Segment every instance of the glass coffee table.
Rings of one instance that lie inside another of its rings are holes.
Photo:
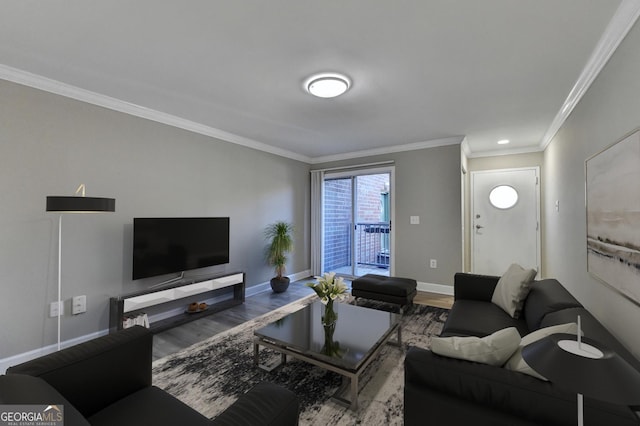
[[[324,326],[321,321],[325,306],[317,301],[305,307],[259,329],[254,332],[254,363],[261,368],[270,371],[286,363],[287,355],[342,375],[344,378],[342,387],[333,395],[334,399],[356,411],[358,407],[358,383],[360,375],[387,343],[402,347],[402,340],[400,322],[400,315],[393,313],[341,303],[333,304],[339,318],[333,326]],[[261,365],[259,361],[260,346],[272,349],[281,354],[279,363],[272,366]],[[349,399],[341,396],[349,389]],[[397,334],[396,340],[391,340],[392,334]]]

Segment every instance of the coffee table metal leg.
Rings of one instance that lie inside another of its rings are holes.
[[[401,328],[400,324],[398,324],[397,329],[397,336],[396,340],[389,340],[388,339],[387,344],[394,346],[402,347],[402,335]]]
[[[358,411],[358,395],[359,379],[357,374],[350,374],[348,375],[343,375],[342,383],[336,392],[332,395],[332,399],[336,402],[354,411]],[[341,396],[346,393],[349,398]]]
[[[254,343],[254,365],[263,370],[270,372],[286,364],[286,354],[283,352],[280,353],[280,362],[272,365],[261,364],[259,361],[259,344],[257,340]]]
[[[359,376],[355,375],[350,378],[351,384],[351,407],[350,405],[351,410],[356,411],[358,410],[358,377]]]

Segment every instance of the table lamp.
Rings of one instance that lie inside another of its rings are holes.
[[[580,316],[578,319],[578,335],[568,334],[553,334],[524,347],[522,351],[522,356],[529,366],[550,381],[567,390],[577,392],[578,416],[578,426],[584,426],[583,403],[583,395],[596,399],[620,405],[640,405],[640,373],[626,361],[606,346],[595,341],[581,336]]]

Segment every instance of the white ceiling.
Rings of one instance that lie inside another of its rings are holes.
[[[314,163],[362,154],[458,142],[465,136],[472,155],[497,154],[497,140],[510,138],[509,152],[539,151],[571,91],[585,69],[619,6],[637,0],[317,0],[193,0],[171,1],[2,0],[0,8],[0,77],[55,91],[186,128]],[[344,72],[354,81],[348,93],[335,99],[317,99],[304,92],[302,82],[312,74],[324,71]]]

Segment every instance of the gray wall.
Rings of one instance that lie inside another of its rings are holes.
[[[640,25],[636,24],[611,58],[606,66],[545,151],[545,170],[543,180],[545,191],[545,235],[544,252],[546,268],[545,275],[558,278],[608,328],[638,357],[640,357],[640,335],[636,329],[640,321],[640,308],[591,276],[587,272],[585,196],[585,161],[625,135],[640,126],[640,39]],[[554,201],[559,199],[560,211],[555,212]]]
[[[287,269],[289,274],[309,270],[309,165],[87,104],[0,80],[0,325],[0,359],[56,343],[56,318],[48,318],[48,304],[57,299],[57,235],[58,215],[44,212],[46,195],[72,195],[80,183],[86,184],[87,196],[103,196],[116,198],[116,212],[108,214],[63,215],[63,292],[67,313],[62,322],[62,341],[105,330],[108,325],[108,298],[142,288],[162,279],[131,282],[132,218],[149,216],[229,216],[231,220],[231,264],[212,268],[209,272],[246,271],[249,286],[268,281],[274,273],[263,261],[263,229],[269,223],[282,219],[295,223],[295,249]],[[87,294],[88,313],[74,317],[70,315],[70,297]]]
[[[313,165],[313,169],[318,169],[395,160],[395,191],[392,195],[392,204],[395,208],[395,221],[392,225],[395,231],[395,275],[415,278],[419,282],[452,286],[454,273],[462,270],[461,244],[462,238],[461,217],[460,176],[461,158],[459,145],[447,146],[361,158],[353,160]],[[420,216],[420,225],[410,225],[410,216]],[[429,259],[437,259],[438,269],[429,269]]]

